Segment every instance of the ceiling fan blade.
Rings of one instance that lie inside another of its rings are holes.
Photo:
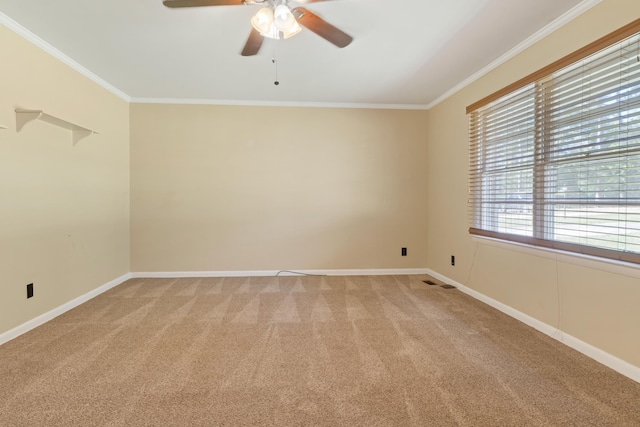
[[[348,46],[353,40],[353,38],[336,27],[330,24],[323,19],[306,9],[298,6],[291,11],[299,24],[305,27],[331,43],[341,48]]]
[[[260,49],[264,39],[262,35],[256,30],[252,28],[252,30],[244,47],[241,53],[242,56],[252,56],[257,54]]]
[[[235,5],[242,5],[246,3],[254,3],[241,0],[164,0],[163,5],[170,8],[192,7],[207,6],[212,6]]]

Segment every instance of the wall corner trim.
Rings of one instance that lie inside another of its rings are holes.
[[[22,324],[4,333],[0,334],[0,345],[1,345],[51,320],[109,290],[131,278],[131,273],[127,273],[80,296],[64,304]]]
[[[515,309],[451,279],[428,268],[427,274],[441,281],[454,285],[462,292],[510,316],[568,346],[594,360],[639,383],[640,383],[640,368],[588,343],[583,341],[539,320]]]

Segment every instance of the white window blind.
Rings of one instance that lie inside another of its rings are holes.
[[[627,35],[628,27],[624,38],[553,72],[539,76],[483,105],[469,110],[470,154],[470,193],[471,233],[485,236],[640,263],[640,34]]]

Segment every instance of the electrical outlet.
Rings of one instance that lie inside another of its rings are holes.
[[[407,256],[407,248],[403,248],[405,247],[401,248],[401,255],[403,256]]]
[[[451,265],[454,266],[455,266],[455,256],[453,255],[451,255]]]
[[[33,297],[34,293],[33,283],[29,283],[31,284],[27,284],[27,298],[29,298]]]

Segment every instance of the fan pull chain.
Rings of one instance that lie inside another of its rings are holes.
[[[279,85],[278,76],[278,61],[274,58],[272,58],[272,63],[274,63],[275,67],[275,78],[274,85],[278,86]]]
[[[280,82],[279,83],[278,76],[278,62],[276,58],[276,44],[277,40],[274,40],[272,44],[273,48],[272,59],[272,63],[274,64],[275,70],[275,78],[274,85],[278,86]]]

